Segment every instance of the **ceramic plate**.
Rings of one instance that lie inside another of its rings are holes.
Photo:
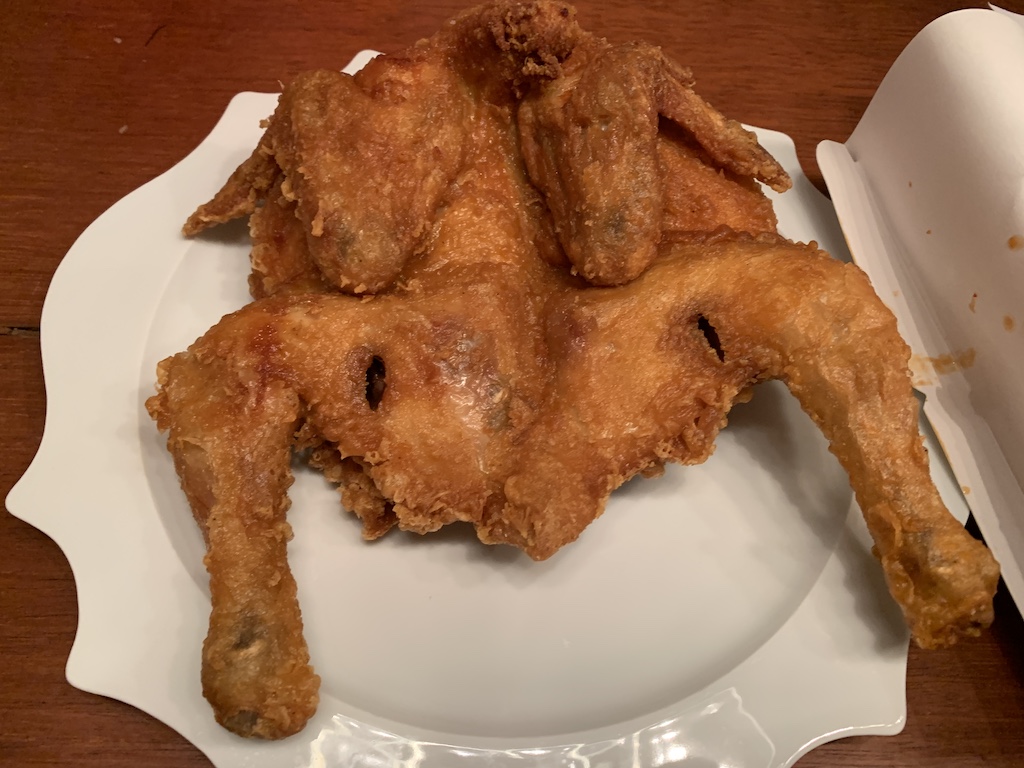
[[[180,226],[253,148],[277,97],[248,93],[237,96],[209,137],[181,163],[117,203],[86,230],[56,271],[42,314],[42,349],[48,399],[45,431],[38,455],[7,501],[10,511],[52,536],[71,562],[79,594],[80,620],[66,675],[79,688],[123,700],[164,721],[198,746],[219,768],[303,766],[448,766],[537,768],[599,766],[722,766],[768,768],[790,765],[815,744],[853,733],[895,733],[903,726],[907,632],[886,590],[845,476],[811,423],[782,385],[760,385],[752,402],[735,408],[714,456],[702,467],[670,468],[662,478],[632,482],[612,496],[606,513],[574,543],[548,562],[535,563],[510,548],[489,548],[455,527],[425,538],[394,532],[373,545],[362,542],[356,519],[341,510],[336,492],[318,475],[298,467],[290,517],[296,533],[290,549],[313,662],[323,680],[320,708],[303,733],[275,744],[242,740],[217,727],[200,690],[200,651],[210,610],[202,544],[161,438],[144,410],[159,359],[183,349],[227,312],[247,303],[248,243],[244,226],[224,226],[192,241],[181,236]],[[840,258],[847,253],[831,207],[801,174],[791,140],[776,132],[758,131],[761,140],[794,177],[794,189],[775,198],[781,231],[793,240],[816,240]],[[968,513],[944,466],[932,470],[953,513],[964,519]]]

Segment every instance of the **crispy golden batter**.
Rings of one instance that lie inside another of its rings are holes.
[[[160,363],[158,391],[146,404],[167,439],[181,482],[207,543],[213,613],[203,653],[203,686],[219,723],[241,735],[276,739],[299,731],[317,706],[318,679],[310,665],[286,549],[290,455],[300,450],[333,481],[371,539],[394,527],[426,534],[454,521],[471,522],[483,542],[512,544],[538,560],[550,557],[600,515],[611,492],[635,474],[655,474],[665,462],[699,463],[708,457],[729,410],[760,380],[782,379],[821,428],[855,489],[889,584],[919,645],[944,646],[989,624],[999,569],[989,552],[950,517],[931,482],[907,366],[909,351],[863,273],[808,245],[790,244],[775,233],[775,215],[755,179],[783,190],[789,178],[748,133],[695,95],[689,74],[644,44],[613,46],[580,30],[568,5],[542,0],[473,8],[406,52],[378,58],[355,78],[328,72],[308,73],[287,87],[256,151],[187,223],[186,232],[250,214],[254,303],[223,319],[190,348]]]
[[[505,112],[505,130],[518,133],[520,154],[551,215],[565,257],[591,282],[610,286],[636,278],[655,258],[668,203],[668,229],[678,229],[677,215],[695,187],[723,172],[728,181],[686,214],[685,228],[708,233],[724,223],[740,231],[774,231],[774,217],[754,178],[782,191],[791,184],[785,172],[741,125],[724,117],[694,92],[692,75],[647,44],[613,45],[580,29],[570,5],[541,1],[489,5],[467,11],[430,38],[401,53],[375,59],[354,76],[324,70],[301,74],[287,86],[258,146],[210,203],[201,206],[184,225],[186,235],[256,210],[265,199],[291,201],[307,245],[311,266],[329,283],[349,293],[376,293],[391,287],[409,261],[427,249],[431,231],[472,160],[473,130],[488,109]],[[278,272],[294,276],[289,250],[286,266],[273,265],[254,247],[254,298],[270,294],[274,285],[295,286],[319,277],[278,280]],[[659,113],[672,125],[659,133]]]
[[[895,320],[857,267],[836,261],[812,246],[797,246],[766,235],[756,239],[726,236],[702,242],[664,243],[660,260],[636,281],[620,288],[571,292],[554,309],[549,354],[558,362],[547,401],[522,447],[520,464],[504,485],[507,502],[502,518],[505,537],[540,559],[573,540],[600,513],[609,493],[629,478],[667,460],[688,464],[705,461],[733,403],[753,382],[781,378],[821,429],[848,475],[872,535],[892,593],[901,606],[917,642],[924,647],[944,646],[992,622],[992,599],[1000,572],[991,554],[948,513],[931,481],[907,366],[911,352],[898,333]]]
[[[188,351],[163,363],[159,393],[148,405],[169,437],[186,492],[208,532],[214,613],[204,655],[204,682],[222,722],[236,731],[241,720],[256,736],[287,729],[300,715],[291,710],[267,727],[277,708],[251,702],[265,694],[253,681],[282,680],[269,688],[279,697],[291,675],[300,675],[304,695],[313,687],[284,549],[288,529],[283,517],[291,448],[299,422],[334,445],[338,457],[356,457],[401,528],[425,534],[457,519],[474,524],[482,541],[517,545],[537,559],[549,557],[600,514],[610,493],[629,478],[669,460],[693,464],[705,460],[733,402],[752,382],[782,378],[822,429],[850,477],[893,592],[921,646],[943,646],[988,624],[999,571],[989,552],[949,516],[931,483],[906,366],[910,353],[896,332],[895,322],[859,271],[807,246],[726,236],[712,242],[663,245],[664,256],[644,276],[624,287],[580,290],[548,280],[549,302],[538,302],[514,267],[487,264],[448,271],[433,291],[379,297],[368,303],[342,295],[282,296],[257,302],[224,319]],[[387,384],[375,409],[367,395],[367,372],[380,359]],[[265,632],[280,632],[273,644],[252,645]],[[547,349],[536,346],[545,323]],[[219,583],[239,584],[240,595]],[[378,536],[375,517],[366,532]]]
[[[680,184],[690,186],[690,173],[678,178],[665,173],[662,161],[674,159],[673,139],[690,137],[704,152],[688,156],[704,171],[723,169],[737,176],[765,181],[781,191],[791,185],[788,176],[757,142],[754,135],[720,114],[693,92],[691,73],[669,62],[656,47],[640,43],[616,46],[591,36],[566,60],[561,77],[537,84],[521,103],[519,117],[523,156],[532,179],[544,192],[565,251],[579,273],[597,285],[619,285],[635,278],[654,261],[661,236],[666,200],[665,188]],[[708,231],[727,221],[713,217],[691,219],[690,228]],[[659,131],[659,114],[676,123],[674,132]]]
[[[280,177],[269,191],[264,203],[250,214],[249,228],[252,245],[251,258],[252,271],[249,278],[250,293],[256,299],[276,294],[318,292],[330,290],[332,286],[315,264],[308,248],[306,235],[296,214],[296,203],[282,195]]]
[[[289,505],[286,492],[292,481],[290,467],[291,439],[299,423],[302,404],[290,389],[269,382],[258,403],[238,399],[253,382],[233,381],[230,390],[208,393],[211,372],[219,361],[200,358],[193,365],[178,368],[170,360],[160,365],[159,382],[168,396],[159,404],[151,403],[151,411],[162,428],[172,428],[169,444],[182,485],[208,545],[205,564],[210,575],[211,604],[210,631],[203,646],[202,689],[222,725],[239,734],[273,738],[299,730],[317,708],[319,680],[310,666],[296,594],[296,584],[286,564],[286,546],[292,532],[284,516]]]
[[[658,159],[661,173],[666,180],[662,185],[665,197],[662,224],[663,233],[670,233],[677,242],[685,233],[700,237],[723,226],[738,232],[753,233],[776,233],[777,222],[773,206],[754,179],[715,166],[701,147],[676,126],[663,123],[658,146]]]

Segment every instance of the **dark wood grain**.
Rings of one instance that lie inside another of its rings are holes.
[[[314,67],[339,67],[361,48],[395,50],[431,33],[443,20],[466,5],[456,0],[431,0],[413,5],[396,2],[265,2],[166,0],[131,5],[113,0],[37,2],[9,0],[0,9],[0,271],[0,413],[3,417],[0,493],[6,494],[30,462],[42,434],[45,405],[37,330],[47,285],[64,254],[89,223],[119,198],[174,164],[203,139],[234,94],[242,90],[275,91],[298,71]],[[945,0],[784,2],[614,0],[577,3],[585,27],[614,40],[641,38],[660,44],[670,56],[694,69],[700,91],[728,115],[792,135],[806,173],[823,190],[813,153],[819,140],[846,140],[893,60],[917,32],[934,18],[964,5]],[[66,558],[45,535],[5,513],[0,525],[0,766],[147,766],[188,768],[209,765],[198,751],[165,726],[124,704],[77,691],[65,683],[63,670],[78,619],[74,583]],[[911,652],[907,681],[908,723],[896,737],[859,737],[824,745],[800,761],[800,766],[1024,766],[1024,626],[1012,601],[1000,594],[996,627],[982,638],[944,652]],[[1006,7],[1024,12],[1024,2],[1007,3]]]

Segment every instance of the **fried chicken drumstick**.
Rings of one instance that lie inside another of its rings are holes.
[[[634,475],[656,473],[667,460],[691,464],[707,460],[730,409],[756,382],[780,378],[821,428],[851,481],[891,590],[920,646],[945,646],[990,624],[999,569],[989,552],[950,516],[931,481],[908,370],[909,350],[861,270],[778,236],[770,204],[755,180],[783,189],[789,178],[745,130],[716,112],[693,92],[690,75],[647,45],[614,46],[579,30],[569,6],[541,0],[473,8],[403,54],[379,57],[354,78],[323,71],[302,76],[286,89],[256,151],[186,224],[186,233],[245,214],[251,216],[253,303],[226,317],[184,352],[162,361],[149,410],[167,437],[181,483],[207,542],[212,611],[203,657],[203,688],[219,722],[239,735],[279,738],[299,731],[317,708],[318,679],[311,666],[286,553],[292,453],[299,451],[339,486],[344,504],[361,518],[367,539],[400,528],[425,534],[457,520],[473,524],[481,541],[516,545],[537,560],[550,557],[600,515],[611,492]]]

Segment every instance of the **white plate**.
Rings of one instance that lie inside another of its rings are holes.
[[[290,547],[312,658],[323,680],[320,710],[302,734],[277,743],[245,741],[218,727],[199,689],[200,650],[210,610],[201,543],[162,440],[144,410],[158,360],[183,349],[223,315],[247,302],[248,245],[244,227],[222,227],[203,239],[184,240],[179,227],[196,205],[209,197],[255,144],[276,96],[246,93],[235,97],[211,135],[180,164],[117,203],[85,231],[56,271],[42,314],[42,350],[48,397],[46,426],[38,456],[6,501],[10,511],[52,536],[71,562],[79,593],[80,623],[66,671],[72,685],[131,703],[170,725],[199,747],[220,768],[286,766],[515,766],[519,768],[606,766],[787,766],[818,743],[854,733],[895,733],[903,727],[907,632],[885,586],[844,475],[809,420],[780,384],[760,386],[752,404],[737,407],[712,459],[701,467],[670,469],[662,479],[635,481],[614,495],[605,514],[575,543],[546,563],[536,564],[509,548],[487,548],[457,529],[422,538],[395,532],[374,545],[362,542],[355,519],[340,510],[336,493],[317,475],[300,469],[292,491],[295,538]],[[760,139],[794,176],[795,188],[775,200],[782,232],[795,240],[815,239],[837,256],[847,253],[831,207],[801,173],[791,140],[782,134],[759,130]],[[962,521],[968,513],[945,467],[933,471],[948,504]]]

